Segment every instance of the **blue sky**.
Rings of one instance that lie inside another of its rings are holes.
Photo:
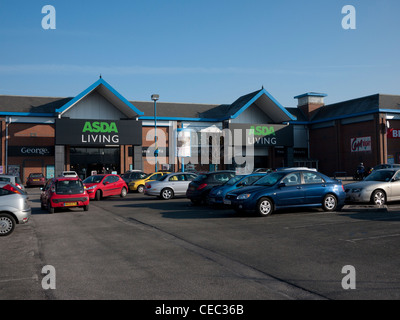
[[[48,0],[0,0],[0,95],[76,96],[99,78],[99,74],[128,100],[150,101],[151,94],[158,93],[162,102],[231,103],[240,96],[258,90],[262,86],[285,107],[296,106],[295,96],[309,91],[327,93],[327,104],[377,93],[400,94],[400,19],[400,0],[306,0],[302,1],[288,0],[275,1],[259,0],[199,0],[82,1]],[[56,30],[44,30],[41,25],[43,6],[49,4],[56,8]],[[342,25],[342,7],[349,4],[356,8],[356,30],[343,30]]]

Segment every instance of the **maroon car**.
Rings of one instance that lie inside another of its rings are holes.
[[[41,173],[32,173],[28,176],[26,184],[27,187],[38,186],[43,186],[46,184],[46,180],[43,174]]]

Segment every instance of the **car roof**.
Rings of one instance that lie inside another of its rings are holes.
[[[58,177],[54,178],[55,181],[59,181],[70,180],[82,180],[78,177]]]

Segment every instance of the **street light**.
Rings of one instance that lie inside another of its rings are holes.
[[[159,100],[159,95],[157,94],[153,94],[152,93],[151,98],[154,102],[154,115],[155,133],[155,149],[154,153],[155,159],[155,172],[158,172],[157,167],[157,159],[159,151],[157,145],[157,120],[156,105],[156,101]]]

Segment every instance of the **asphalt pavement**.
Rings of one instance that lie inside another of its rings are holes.
[[[304,212],[297,210],[285,210],[266,218],[236,214],[232,211],[218,208],[192,206],[188,199],[182,198],[165,201],[130,193],[126,198],[112,197],[99,201],[92,201],[88,212],[78,209],[69,209],[50,214],[39,208],[39,189],[28,189],[33,215],[28,225],[19,225],[11,236],[0,239],[0,299],[49,300],[83,299],[98,300],[106,299],[131,300],[249,300],[400,299],[400,281],[398,243],[400,236],[400,204],[389,205],[386,209],[345,207],[343,211],[329,214],[317,209]],[[47,279],[44,266],[53,266],[55,271],[55,289],[44,289]],[[344,289],[343,284],[349,275],[344,271],[346,266],[354,266],[354,289]]]

